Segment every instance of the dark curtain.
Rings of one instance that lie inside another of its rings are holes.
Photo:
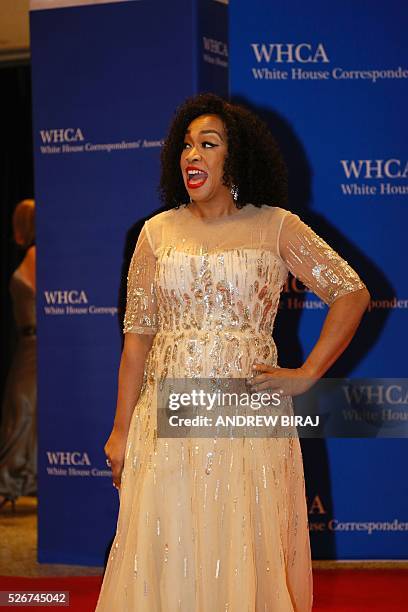
[[[1,285],[0,348],[0,398],[3,397],[4,385],[15,342],[15,331],[8,285],[10,276],[21,261],[22,254],[13,242],[11,220],[15,205],[22,199],[34,197],[33,174],[32,114],[31,107],[31,74],[30,65],[0,66],[0,84],[2,112],[0,114],[1,129],[0,148],[0,189],[1,217],[0,226],[1,236],[0,279]]]

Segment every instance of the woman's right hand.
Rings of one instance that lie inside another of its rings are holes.
[[[113,484],[119,491],[121,482],[121,477],[123,469],[126,448],[127,434],[114,428],[113,429],[104,447],[104,451],[108,460],[110,461],[113,481]]]

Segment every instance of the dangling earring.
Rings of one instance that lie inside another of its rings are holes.
[[[238,186],[237,186],[234,184],[232,184],[230,190],[231,193],[235,202],[237,202],[238,198]]]

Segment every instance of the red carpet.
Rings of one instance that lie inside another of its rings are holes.
[[[319,612],[404,612],[408,609],[408,570],[359,570],[314,570],[314,578],[315,604],[313,610]],[[94,612],[102,577],[84,577],[76,577],[34,578],[0,577],[0,590],[59,590],[70,591],[70,610],[77,612]],[[62,610],[68,608],[49,606],[46,610]],[[41,609],[38,605],[29,609]]]
[[[345,570],[314,570],[314,612],[400,612],[408,610],[408,570],[368,570],[349,569]]]

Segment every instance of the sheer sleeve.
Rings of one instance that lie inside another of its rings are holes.
[[[319,236],[294,213],[287,211],[281,222],[281,229],[278,235],[278,250],[280,255],[290,272],[329,306],[339,297],[352,292],[366,287],[356,271],[335,251]]]
[[[155,286],[155,280],[156,258],[150,243],[147,228],[145,223],[139,235],[129,268],[127,279],[127,295],[126,308],[123,326],[123,333],[154,334],[157,332],[157,302]]]

